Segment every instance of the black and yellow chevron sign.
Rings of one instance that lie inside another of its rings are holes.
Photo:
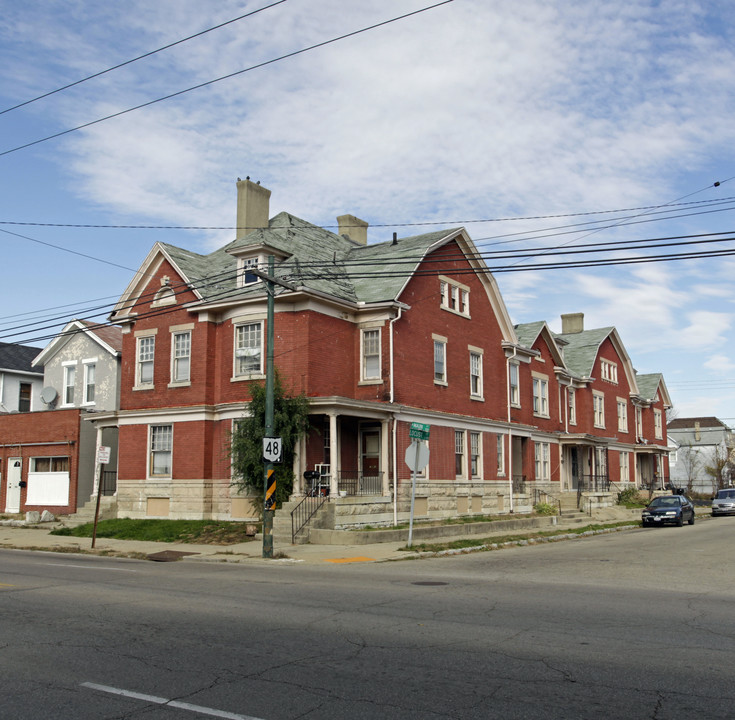
[[[267,487],[264,506],[266,510],[270,510],[275,509],[275,497],[276,485],[275,470],[271,468],[267,472]]]

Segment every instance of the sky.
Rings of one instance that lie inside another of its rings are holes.
[[[735,17],[727,0],[558,0],[454,0],[434,6],[437,0],[156,0],[64,0],[2,0],[0,36],[0,341],[41,346],[71,317],[105,318],[156,240],[206,254],[234,238],[236,178],[250,176],[272,191],[270,207],[335,230],[337,215],[350,213],[369,222],[368,243],[463,225],[492,269],[514,324],[544,320],[559,333],[561,313],[584,312],[586,328],[616,326],[638,373],[663,373],[677,417],[715,416],[735,426],[735,257],[725,255],[664,262],[650,261],[664,252],[733,251],[735,196]],[[587,257],[560,254],[559,247],[638,240],[643,247],[594,255],[616,260],[645,256],[650,262],[593,267],[547,268],[550,263]],[[652,249],[651,239],[724,233],[716,244]],[[12,110],[15,106],[223,23],[222,27]],[[496,251],[537,251],[535,259],[492,257]],[[118,113],[200,85],[195,89],[123,114]]]

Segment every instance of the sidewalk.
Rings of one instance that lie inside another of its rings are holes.
[[[274,559],[262,558],[262,540],[259,536],[251,542],[226,546],[122,540],[98,537],[93,550],[90,538],[51,535],[50,531],[58,526],[57,522],[42,526],[18,527],[0,524],[0,548],[73,553],[93,554],[101,556],[126,557],[158,561],[171,561],[284,564],[304,563],[315,564],[336,564],[389,561],[432,556],[438,553],[400,550],[407,545],[405,539],[395,542],[378,542],[374,543],[281,545],[274,542]],[[605,513],[605,517],[591,517],[586,524],[605,525],[630,520],[630,527],[640,526],[640,514],[622,511]],[[524,536],[536,531],[529,523],[529,527],[519,527],[511,531],[488,532],[476,540],[479,547],[487,538],[491,543],[493,536]],[[580,521],[566,522],[561,517],[554,529],[562,530],[580,526]],[[431,541],[436,542],[457,538],[448,525],[447,534]],[[521,544],[534,544],[547,541],[521,540]],[[459,554],[466,551],[452,550],[440,554]],[[558,539],[572,539],[569,535],[564,534]],[[414,538],[414,544],[421,542]]]

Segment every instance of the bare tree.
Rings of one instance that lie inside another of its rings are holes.
[[[729,448],[723,443],[712,448],[708,459],[704,466],[705,473],[711,478],[713,493],[729,484],[730,476]]]
[[[681,468],[681,474],[686,480],[686,484],[687,494],[692,492],[694,483],[703,467],[703,460],[699,451],[692,443],[682,443],[677,452],[677,466]]]

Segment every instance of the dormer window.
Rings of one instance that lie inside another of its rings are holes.
[[[469,317],[469,287],[441,275],[439,281],[440,307],[445,310],[467,317]]]
[[[602,379],[613,384],[617,384],[618,382],[617,364],[601,358],[601,373]]]
[[[260,268],[263,264],[260,256],[253,256],[255,257],[243,258],[238,258],[238,287],[245,287],[256,283],[260,281],[260,277],[251,271]]]

